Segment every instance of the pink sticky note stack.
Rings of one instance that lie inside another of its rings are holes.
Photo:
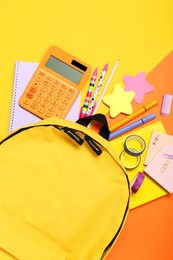
[[[135,92],[135,96],[134,100],[138,103],[142,103],[143,99],[144,99],[144,95],[148,93],[153,91],[154,87],[150,84],[148,83],[146,79],[146,75],[145,72],[141,72],[134,76],[135,77],[129,76],[127,75],[123,77],[123,79],[125,86],[125,90],[128,91],[133,91]]]

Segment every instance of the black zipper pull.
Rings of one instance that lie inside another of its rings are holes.
[[[96,144],[95,140],[94,140],[90,137],[87,135],[85,135],[84,138],[92,149],[97,155],[99,155],[103,152],[102,151],[98,145]]]
[[[84,141],[76,132],[75,130],[67,127],[64,127],[60,129],[62,130],[68,135],[75,141],[80,145],[82,145]]]

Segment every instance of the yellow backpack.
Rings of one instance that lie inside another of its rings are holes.
[[[56,118],[50,118],[17,130],[6,136],[0,143],[0,259],[41,260],[94,260],[105,259],[123,227],[128,211],[130,192],[128,177],[119,160],[103,133],[97,133],[83,125],[81,120],[76,123]]]

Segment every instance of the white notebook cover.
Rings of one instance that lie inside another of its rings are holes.
[[[11,111],[10,114],[9,127],[8,132],[12,132],[12,131],[24,126],[40,121],[41,119],[29,112],[19,106],[18,101],[30,80],[35,71],[39,64],[34,62],[16,61],[14,77],[14,83],[12,97]],[[74,122],[79,118],[80,104],[80,94],[75,101],[69,112],[66,117],[67,120],[74,121]]]

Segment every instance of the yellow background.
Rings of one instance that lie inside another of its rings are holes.
[[[16,60],[39,62],[49,46],[54,44],[90,64],[93,69],[98,66],[99,74],[107,61],[109,65],[109,74],[115,62],[119,57],[120,63],[108,90],[110,92],[116,83],[122,83],[122,78],[124,75],[135,75],[143,70],[146,74],[152,70],[173,49],[173,0],[106,0],[94,1],[95,0],[79,1],[79,0],[38,0],[23,1],[23,0],[8,0],[1,3],[0,32],[1,32],[1,39],[0,40],[0,137],[3,137],[6,134],[8,128],[12,88],[13,87],[14,65]],[[122,260],[130,259],[129,254],[127,259],[122,256],[126,251],[124,248],[128,248],[130,241],[131,243],[134,241],[133,234],[130,232],[122,233],[122,240],[117,240],[116,249],[110,254],[109,259],[115,259],[114,255],[119,254],[121,257],[116,259]],[[140,256],[136,254],[136,258],[134,258],[133,252],[137,250],[136,244],[134,244],[134,251],[131,252],[132,245],[130,244],[129,250],[127,250],[127,255],[129,251],[133,254],[133,259],[145,259],[145,248],[143,253],[139,252]],[[129,228],[128,223],[130,223],[133,228],[134,220],[137,215],[134,216],[134,211],[129,216],[125,231]],[[98,111],[107,111],[107,107],[103,103]],[[88,86],[86,83],[83,93],[86,93]],[[132,220],[130,217],[133,216]]]
[[[121,83],[122,78],[125,74],[134,75],[142,71],[148,72],[165,56],[172,50],[173,42],[173,20],[172,16],[173,4],[172,0],[136,1],[125,0],[117,1],[113,0],[99,1],[88,0],[86,1],[72,0],[60,1],[54,0],[44,1],[32,0],[28,1],[16,0],[11,0],[1,3],[0,25],[1,31],[0,58],[0,136],[3,136],[7,130],[13,80],[14,66],[16,60],[31,61],[39,62],[50,44],[54,44],[67,51],[90,64],[93,69],[98,66],[99,74],[107,61],[109,64],[108,76],[116,60],[120,58],[120,63],[116,73],[110,85],[109,92],[116,83]],[[107,107],[102,104],[99,112],[107,111]],[[84,89],[86,91],[87,85]]]

